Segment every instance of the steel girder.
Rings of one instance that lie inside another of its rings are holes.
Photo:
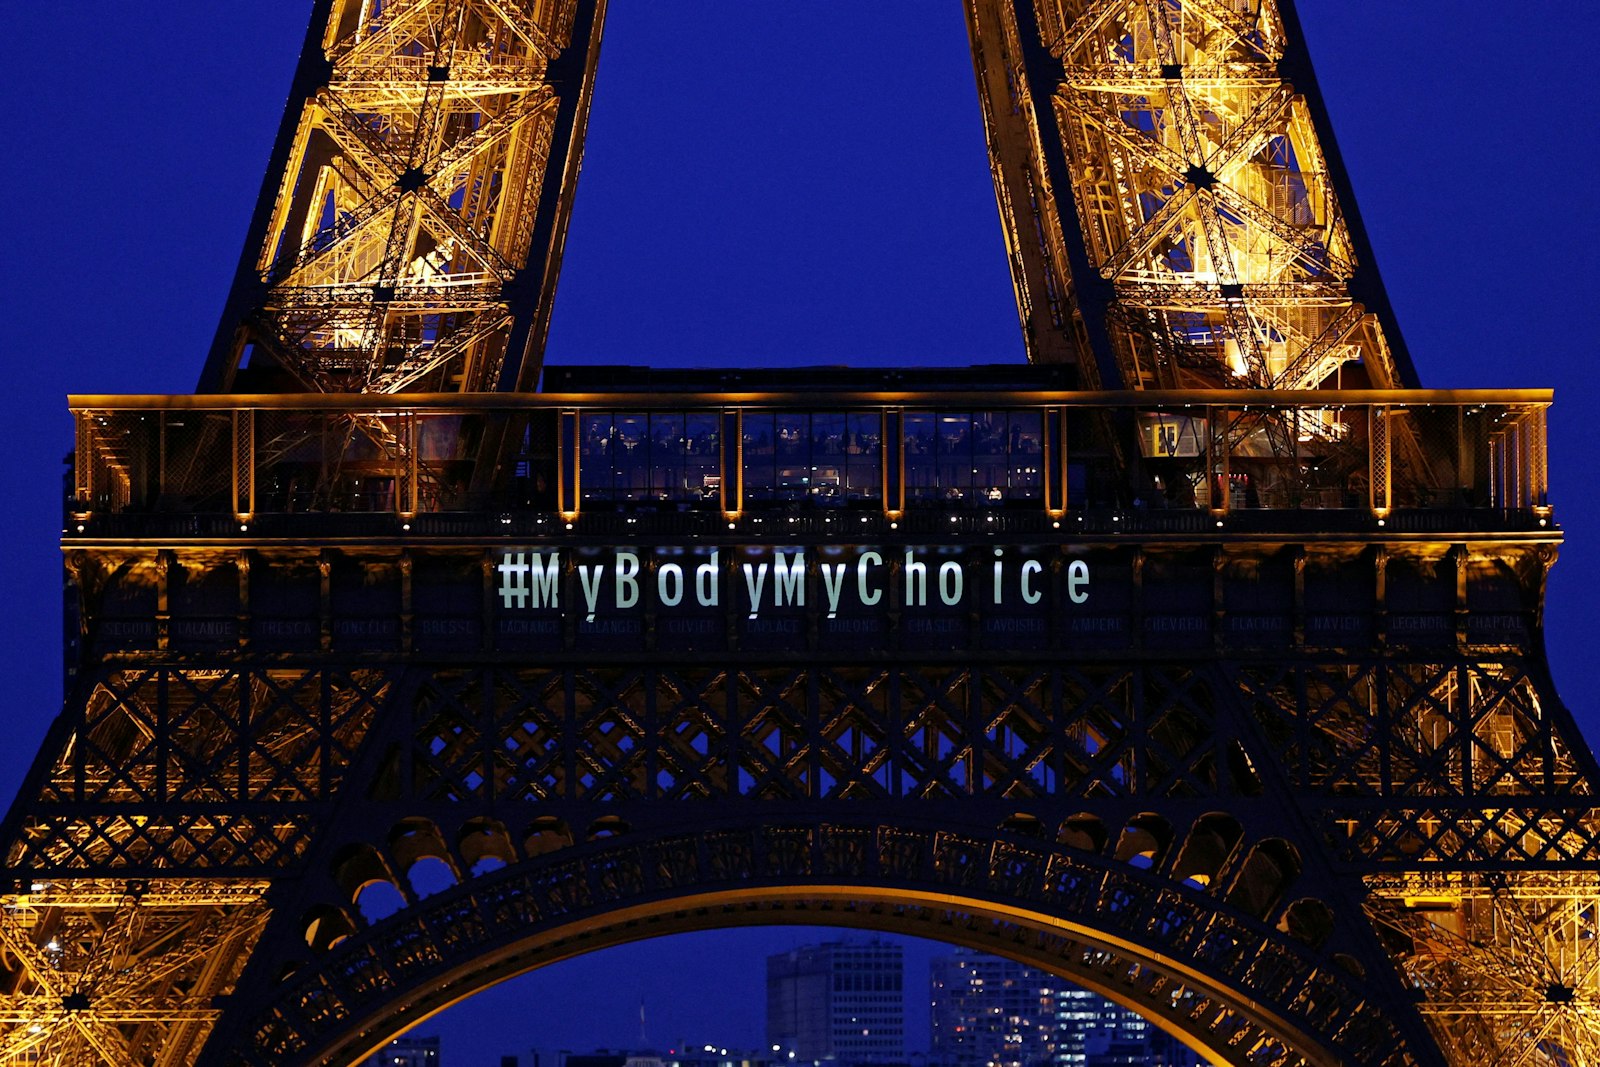
[[[1087,382],[1138,388],[1191,385],[1316,388],[1357,364],[1370,382],[1385,387],[1416,385],[1416,377],[1388,306],[1288,0],[967,0],[966,5],[999,205],[1030,358],[1077,362]]]
[[[348,1062],[393,1029],[394,1010],[426,1011],[515,971],[629,936],[745,921],[828,920],[944,936],[1039,963],[1134,1005],[1227,1063],[1596,1063],[1596,769],[1530,648],[1419,654],[1374,647],[1321,656],[866,663],[546,664],[424,664],[375,656],[123,655],[86,670],[5,827],[9,877],[0,924],[0,1053],[18,1063]],[[1287,0],[968,0],[969,29],[1029,357],[1078,364],[1090,385],[1319,387],[1356,363],[1372,385],[1414,385]],[[519,389],[536,380],[595,67],[602,2],[320,0],[250,238],[200,387],[228,391],[242,366],[277,368],[308,391]],[[399,909],[385,916],[362,900],[387,885]],[[411,446],[379,424],[370,436],[391,455]],[[1424,464],[1427,446],[1402,433],[1395,447]]]
[[[182,654],[99,669],[59,725],[10,826],[12,972],[8,1039],[24,1047],[170,1049],[179,1023],[206,1063],[351,1062],[395,1027],[514,972],[620,939],[745,921],[839,921],[946,937],[1027,958],[1128,1002],[1228,1063],[1463,1062],[1461,1049],[1528,1052],[1532,1064],[1586,1053],[1595,986],[1591,965],[1596,835],[1592,761],[1563,710],[1519,656],[1080,660],[765,663],[747,655],[714,662],[415,664],[258,663]],[[97,970],[137,921],[150,972]],[[1451,937],[1477,954],[1449,953]]]
[[[1134,388],[1203,385],[1316,388],[1356,363],[1382,388],[1417,384],[1375,269],[1288,0],[966,0],[968,23],[997,195],[1030,359],[1078,363],[1086,383]],[[603,19],[602,0],[537,4],[427,0],[375,8],[356,0],[319,2],[245,252],[201,384],[201,391],[231,390],[240,365],[276,367],[309,391],[530,389],[536,381],[576,176]]]
[[[603,19],[603,0],[417,0],[379,5],[362,0],[320,0],[314,12],[290,101],[231,294],[200,383],[202,392],[229,391],[243,366],[281,371],[296,388],[320,392],[472,391],[531,387],[536,380],[581,150]]]

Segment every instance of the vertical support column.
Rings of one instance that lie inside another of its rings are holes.
[[[174,551],[170,549],[159,549],[156,554],[157,595],[155,620],[156,628],[156,646],[159,651],[167,651],[170,646],[171,620],[170,606],[171,598],[172,571],[176,565]]]
[[[1307,557],[1306,547],[1302,544],[1293,546],[1289,550],[1292,556],[1293,576],[1292,622],[1294,647],[1298,649],[1303,648],[1305,644],[1306,615],[1305,606],[1305,584]]]
[[[1065,408],[1049,407],[1043,412],[1042,471],[1045,510],[1052,519],[1061,520],[1069,505],[1068,490],[1068,471]]]
[[[496,602],[497,554],[500,550],[486,547],[479,565],[481,580],[481,596],[479,609],[480,631],[480,651],[487,653],[493,651],[496,645],[497,627]]]
[[[1528,430],[1530,507],[1541,519],[1546,518],[1550,511],[1549,494],[1548,445],[1548,408],[1541,406],[1530,411]]]
[[[580,509],[580,466],[579,457],[581,446],[579,413],[575,410],[562,410],[558,417],[557,446],[558,485],[557,506],[562,517],[569,522],[576,518]]]
[[[157,499],[167,492],[168,480],[167,468],[168,464],[168,426],[169,412],[162,411],[157,414],[159,431],[158,436],[158,473],[156,487]]]
[[[418,440],[417,417],[415,411],[406,411],[401,417],[398,436],[400,465],[396,472],[396,492],[395,496],[396,510],[400,517],[408,521],[415,516],[417,509],[418,469],[417,444]]]
[[[1369,422],[1369,505],[1373,514],[1381,521],[1388,515],[1392,507],[1391,478],[1392,465],[1391,461],[1390,414],[1388,407],[1375,405],[1368,408]]]
[[[1452,545],[1446,557],[1451,565],[1454,578],[1453,629],[1456,650],[1464,653],[1469,647],[1470,617],[1468,595],[1470,554],[1466,543],[1457,543]]]
[[[255,501],[255,473],[254,454],[255,432],[255,409],[237,409],[232,412],[232,486],[235,518],[243,525],[248,523],[253,516]]]
[[[242,549],[237,553],[236,563],[238,574],[238,608],[236,618],[236,646],[241,651],[248,651],[251,641],[252,632],[251,589],[250,575],[255,553],[248,549]]]
[[[399,562],[401,603],[400,616],[400,635],[402,652],[406,655],[410,655],[414,647],[414,607],[413,592],[414,564],[411,552],[408,548],[401,551]]]
[[[1489,436],[1488,443],[1488,468],[1489,506],[1497,509],[1505,507],[1505,498],[1502,474],[1504,465],[1503,458],[1503,435],[1498,432]]]
[[[721,415],[720,444],[720,483],[721,507],[725,520],[736,521],[742,513],[742,443],[742,408],[725,409]]]
[[[73,471],[74,477],[74,516],[81,521],[89,518],[93,512],[95,484],[94,473],[95,459],[92,435],[92,414],[81,410],[75,412],[75,435]]]
[[[1230,479],[1229,410],[1222,407],[1207,407],[1207,425],[1206,466],[1208,481],[1208,494],[1211,514],[1220,517],[1226,514],[1229,507]]]
[[[904,511],[904,443],[903,408],[886,408],[882,414],[881,430],[884,510],[889,520],[898,520]]]
[[[1522,439],[1522,478],[1517,478],[1522,485],[1523,507],[1529,507],[1542,516],[1549,510],[1549,461],[1546,450],[1546,410],[1542,408],[1530,408],[1517,423]]]
[[[318,558],[319,593],[319,651],[326,653],[331,649],[333,633],[332,580],[332,550],[325,547],[320,550]]]
[[[1521,510],[1528,505],[1523,488],[1526,471],[1522,461],[1522,428],[1515,421],[1506,428],[1506,460],[1501,466],[1502,477],[1506,478],[1506,510]]]

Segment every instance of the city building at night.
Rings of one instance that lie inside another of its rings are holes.
[[[433,1036],[412,1037],[407,1036],[394,1039],[380,1051],[367,1059],[362,1067],[441,1067],[440,1048],[440,1038]]]
[[[1035,1067],[1049,1062],[1053,1021],[1053,981],[1047,974],[1013,961],[959,949],[951,955],[935,958],[930,965],[930,1057],[942,1067]]]
[[[833,1061],[842,1065],[894,1063],[905,1056],[903,951],[899,944],[875,939],[863,942],[841,941],[804,946],[767,958],[767,1039],[776,1061],[804,1062]]]
[[[1193,1067],[1200,1062],[1196,1055],[1133,1012],[1040,970],[1010,960],[967,950],[934,959],[930,965],[930,1061],[940,1067],[1107,1067],[1123,1063],[1167,1067]]]

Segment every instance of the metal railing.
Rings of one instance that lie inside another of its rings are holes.
[[[466,516],[585,515],[586,525],[648,516],[651,528],[698,527],[758,516],[816,526],[954,522],[975,528],[1112,522],[1179,530],[1227,519],[1235,529],[1257,525],[1254,514],[1316,511],[1327,526],[1394,520],[1421,531],[1443,522],[1482,527],[1496,514],[1514,526],[1550,515],[1544,392],[1349,391],[1311,392],[887,394],[678,396],[514,395],[73,397],[76,441],[68,519],[104,530],[141,515],[144,528],[340,515],[419,521],[425,516]],[[859,496],[829,482],[826,461],[782,499],[748,489],[752,462],[740,429],[745,413],[825,411],[867,415],[883,432],[869,439],[881,481]],[[613,470],[632,449],[612,442],[607,456],[592,455],[578,428],[587,413],[651,410],[715,414],[721,433],[714,460],[692,463],[693,485]],[[991,432],[996,421],[1023,411],[1041,429],[1024,440]],[[942,429],[931,442],[912,439],[906,427],[929,424],[929,412]],[[1028,475],[1005,483],[1012,468]]]

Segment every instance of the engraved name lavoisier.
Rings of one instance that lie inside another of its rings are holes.
[[[892,583],[897,583],[901,608],[978,606],[1034,608],[1044,602],[1050,589],[1050,561],[1035,555],[1011,555],[996,547],[986,568],[970,554],[955,555],[926,548],[857,548],[849,559],[816,558],[816,583],[808,581],[808,549],[730,550],[729,555],[751,556],[726,567],[722,548],[713,548],[685,563],[677,551],[619,548],[571,563],[584,614],[590,622],[603,610],[633,611],[648,601],[658,609],[721,607],[729,595],[739,595],[751,619],[767,608],[804,608],[809,595],[822,597],[829,619],[853,609],[884,607]],[[506,549],[499,553],[497,591],[503,610],[562,611],[562,573],[571,550]],[[1089,600],[1090,567],[1082,558],[1065,558],[1061,568],[1061,595],[1076,606]]]

